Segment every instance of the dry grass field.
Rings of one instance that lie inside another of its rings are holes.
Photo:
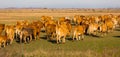
[[[13,44],[9,45],[4,48],[1,48],[0,51],[0,57],[120,57],[120,28],[116,28],[112,33],[108,33],[107,35],[102,38],[100,37],[96,37],[85,35],[85,39],[80,41],[75,41],[69,40],[73,37],[72,36],[65,38],[67,39],[65,44],[56,44],[54,41],[52,42],[46,40],[46,33],[41,32],[40,36],[41,39],[34,40],[31,42],[27,44],[22,43],[20,44],[15,41],[14,40]],[[69,16],[72,17],[77,14],[82,15],[100,15],[111,14],[116,15],[120,15],[119,11],[117,12],[118,11],[105,12],[108,10],[102,12],[102,11],[97,12],[89,11],[88,9],[87,13],[85,9],[81,10],[84,12],[77,11],[77,9],[73,10],[74,9],[49,9],[30,9],[0,9],[0,23],[9,24],[16,24],[16,21],[27,20],[33,21],[34,20],[40,20],[40,17],[43,15],[56,17],[54,18],[57,19],[57,17],[65,16]],[[71,11],[68,11],[69,10]]]

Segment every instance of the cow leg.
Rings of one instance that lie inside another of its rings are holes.
[[[76,34],[76,40],[78,40],[78,34]]]
[[[57,34],[57,45],[59,41],[58,36]]]
[[[52,40],[55,36],[55,33],[52,33],[52,38],[51,38]]]
[[[12,44],[13,40],[14,39],[10,39],[10,44]]]
[[[84,39],[84,35],[82,35],[82,41]]]
[[[3,42],[3,46],[5,47],[5,42]]]
[[[102,33],[101,31],[100,36],[103,37],[103,32]]]
[[[22,40],[22,35],[20,35],[20,40],[19,40],[21,44]]]
[[[76,35],[75,31],[73,35],[73,41]]]
[[[38,39],[40,39],[40,32],[38,32]]]
[[[80,40],[81,36],[80,34],[78,37],[78,40]]]
[[[47,40],[49,40],[49,34],[47,34]]]
[[[58,37],[58,42],[61,43],[61,36]]]
[[[64,44],[65,43],[65,39],[66,37],[65,35],[62,39],[62,43]]]
[[[24,36],[24,39],[23,39],[26,44],[26,36]]]
[[[14,34],[13,36],[12,34],[10,44],[12,44],[14,38]]]
[[[37,36],[37,32],[34,28],[33,32],[33,36],[36,41]]]
[[[105,37],[106,36],[106,32],[104,32]]]
[[[2,44],[3,43],[0,43],[0,49]]]
[[[74,34],[73,37],[73,41],[75,37],[75,36]]]
[[[32,41],[32,35],[30,35],[30,41]]]
[[[18,34],[17,30],[15,34],[15,39],[17,39]]]

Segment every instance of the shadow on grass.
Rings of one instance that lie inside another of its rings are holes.
[[[67,40],[72,41],[74,40],[71,38],[66,38]]]
[[[120,38],[120,36],[114,36],[112,37],[119,38]]]
[[[47,40],[47,37],[46,36],[43,36],[39,38],[42,39]]]
[[[41,30],[42,33],[45,33],[45,30]]]
[[[50,42],[54,44],[56,44],[56,40],[48,40],[48,42]]]
[[[100,36],[96,35],[91,35],[96,38],[100,38]]]
[[[120,31],[120,28],[116,28],[115,31]]]

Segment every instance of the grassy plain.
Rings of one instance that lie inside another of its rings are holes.
[[[28,44],[23,44],[25,43],[20,44],[15,41],[14,41],[12,45],[9,45],[4,48],[1,48],[0,51],[0,57],[120,57],[120,28],[118,28],[113,31],[115,32],[109,33],[105,36],[103,38],[101,37],[96,37],[85,35],[85,39],[80,41],[75,41],[69,40],[73,37],[71,36],[66,38],[66,43],[64,44],[56,44],[53,40],[53,42],[48,41],[44,38],[46,38],[45,33],[41,32],[41,36],[40,38],[42,39],[34,40]],[[91,13],[85,12],[87,13],[72,11],[74,12],[67,12],[66,14],[66,11],[60,10],[63,11],[59,13],[59,11],[52,12],[48,11],[49,12],[43,11],[44,12],[39,12],[39,9],[38,12],[34,11],[36,12],[31,12],[32,10],[32,8],[30,12],[30,8],[28,13],[26,9],[26,11],[24,11],[21,9],[17,10],[13,9],[12,10],[8,11],[10,10],[0,10],[0,23],[11,24],[15,24],[17,20],[18,21],[23,20],[28,20],[32,21],[36,20],[40,20],[40,16],[45,15],[50,16],[54,16],[57,20],[57,17],[65,16],[69,16],[71,17],[75,15],[75,14],[86,15],[102,15],[109,14],[120,15],[120,13],[116,13],[112,12],[113,13],[104,12],[106,13],[102,12],[101,14],[101,12],[95,13],[97,12],[89,12]]]

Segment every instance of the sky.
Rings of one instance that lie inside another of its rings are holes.
[[[8,8],[12,7],[23,8],[30,8],[28,7],[39,8],[37,7],[41,8],[39,7],[44,8],[120,8],[120,0],[0,0],[0,8]]]

